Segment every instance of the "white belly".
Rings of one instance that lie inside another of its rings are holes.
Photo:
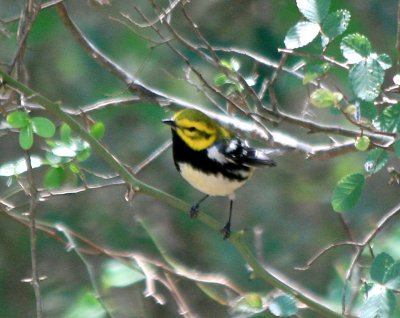
[[[181,174],[185,180],[191,184],[195,188],[202,192],[211,196],[228,196],[234,193],[234,191],[243,185],[247,180],[241,181],[230,181],[221,174],[216,175],[210,174],[204,174],[198,170],[194,169],[187,164],[181,163],[179,165]]]

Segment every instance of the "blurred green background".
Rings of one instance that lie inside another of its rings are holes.
[[[238,192],[234,208],[233,229],[247,229],[246,238],[250,246],[256,247],[265,262],[306,287],[336,303],[340,302],[341,282],[352,252],[348,247],[337,248],[323,257],[308,271],[295,271],[294,266],[301,266],[322,247],[348,239],[339,219],[331,208],[330,198],[336,182],[348,172],[362,170],[363,154],[351,154],[327,161],[306,160],[301,154],[290,154],[277,158],[278,166],[273,169],[257,170],[251,182]],[[216,233],[163,203],[139,194],[128,204],[124,198],[126,189],[121,186],[66,196],[58,196],[38,204],[38,219],[45,222],[61,223],[89,238],[99,245],[115,250],[141,252],[158,258],[158,253],[152,241],[137,221],[138,217],[146,222],[150,230],[162,243],[167,252],[189,268],[205,273],[222,273],[245,290],[267,292],[272,289],[256,279],[252,280],[245,264],[231,245]],[[121,23],[121,12],[137,17],[135,5],[150,15],[152,11],[148,1],[111,0],[111,6],[100,6],[88,1],[65,1],[71,16],[84,33],[98,48],[126,70],[149,85],[199,105],[211,106],[205,97],[184,80],[184,63],[165,46],[149,43],[145,37],[156,38],[150,30],[140,30],[140,36]],[[59,101],[68,108],[75,109],[114,97],[130,96],[123,84],[93,61],[77,44],[61,22],[54,8],[41,11],[30,33],[25,60],[29,86],[54,101]],[[188,6],[190,14],[210,43],[216,46],[234,47],[251,50],[273,60],[280,59],[276,49],[283,46],[284,34],[301,18],[293,0],[214,0],[210,1],[192,1]],[[106,125],[105,143],[120,160],[134,167],[170,138],[170,132],[160,121],[171,113],[154,104],[140,103],[98,111],[90,115]],[[20,281],[31,276],[29,229],[0,214],[0,317],[34,317],[34,295],[30,285]],[[85,268],[75,253],[66,251],[64,247],[45,235],[38,234],[40,274],[48,277],[42,283],[45,317],[75,317],[71,310],[91,285]],[[348,32],[359,32],[365,34],[379,53],[386,52],[396,61],[396,1],[366,0],[337,1],[332,2],[332,9],[346,8],[353,14]],[[383,171],[369,180],[359,206],[345,214],[357,239],[361,239],[384,213],[398,202],[398,187],[387,185],[388,175]],[[119,317],[178,317],[176,306],[165,289],[158,285],[159,292],[168,298],[165,306],[158,305],[152,298],[144,298],[145,282],[141,281],[133,286],[108,290],[104,299],[119,310]],[[202,195],[188,186],[175,170],[170,149],[138,174],[140,179],[188,202],[196,202]],[[0,63],[10,63],[15,53],[17,23],[4,23],[19,14],[26,1],[14,0],[0,0],[0,25],[12,34],[0,36]],[[299,115],[305,107],[307,91],[298,79],[283,74],[277,82],[277,96],[284,110]],[[176,282],[187,297],[190,308],[201,317],[229,317],[227,309],[208,298],[192,282],[182,279]],[[0,138],[0,165],[24,156],[18,146],[17,134]],[[375,243],[399,258],[400,233],[394,227],[386,230]],[[228,199],[215,197],[204,204],[203,209],[224,223],[228,210]],[[299,128],[282,126],[283,130],[311,142],[329,142],[327,136],[309,136]],[[181,15],[177,14],[171,18],[177,29],[191,39],[196,40]],[[93,156],[85,165],[87,169],[103,173],[111,172],[105,163]],[[193,54],[185,51],[195,66],[208,75],[215,73]],[[20,212],[26,212],[28,199],[21,195],[12,197],[13,204],[21,205]],[[89,257],[99,276],[106,257]],[[244,73],[250,74],[254,65],[247,59],[238,57]],[[350,91],[344,74],[337,72],[337,84],[346,91]],[[6,178],[0,178],[0,198],[10,191]],[[45,168],[36,170],[37,183],[41,184]],[[272,70],[258,66],[262,78],[271,74]],[[254,235],[255,227],[263,232],[258,242]],[[332,122],[332,117],[322,118],[318,112],[318,121]],[[288,66],[296,64],[300,59],[289,58]],[[41,146],[39,142],[32,152],[41,154]],[[338,56],[338,47],[332,47],[330,53]]]

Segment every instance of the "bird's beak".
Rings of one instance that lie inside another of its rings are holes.
[[[168,125],[172,127],[172,128],[176,128],[177,126],[174,120],[170,119],[166,119],[162,120],[163,123]]]

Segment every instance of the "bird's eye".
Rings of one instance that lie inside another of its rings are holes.
[[[190,127],[186,129],[190,132],[193,132],[197,129],[194,127]]]

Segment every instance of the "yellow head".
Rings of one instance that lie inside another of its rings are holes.
[[[213,119],[209,117],[199,110],[193,109],[184,109],[174,114],[172,118],[164,121],[163,122],[171,126],[177,133],[180,138],[191,148],[198,151],[203,150],[211,146],[220,138],[230,138],[230,133],[222,127]]]

